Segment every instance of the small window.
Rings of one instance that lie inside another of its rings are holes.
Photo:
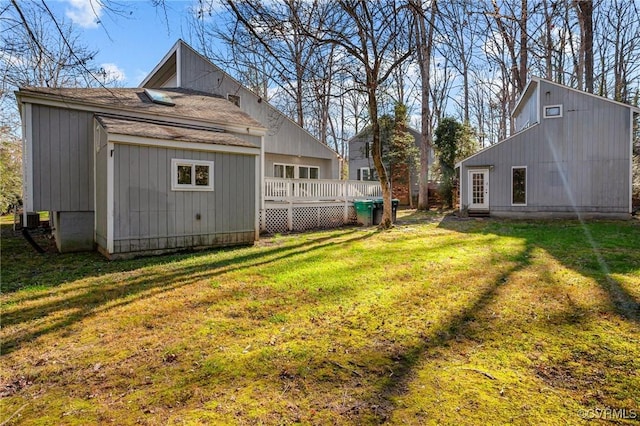
[[[358,176],[357,180],[368,181],[375,180],[375,170],[367,167],[363,167],[363,168],[358,169]]]
[[[209,161],[172,159],[172,185],[171,189],[175,191],[179,190],[188,191],[213,191],[213,162]]]
[[[227,97],[229,101],[238,107],[240,107],[240,97],[241,96],[228,94]]]
[[[512,205],[527,205],[526,192],[526,167],[512,167]]]
[[[551,105],[549,106],[545,106],[544,109],[544,118],[557,118],[562,117],[562,105]]]
[[[364,156],[365,158],[369,158],[370,156],[370,144],[369,142],[365,142],[364,151]]]

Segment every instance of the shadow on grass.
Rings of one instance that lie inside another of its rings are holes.
[[[380,391],[380,399],[377,403],[384,408],[381,421],[386,421],[394,408],[391,401],[394,397],[401,396],[408,392],[410,382],[414,378],[413,372],[429,351],[447,345],[449,341],[456,339],[466,334],[465,328],[470,323],[477,320],[481,312],[494,301],[497,292],[502,285],[508,282],[509,278],[530,266],[530,256],[533,248],[528,244],[521,252],[510,256],[510,260],[515,263],[510,269],[502,273],[481,292],[477,296],[465,309],[449,318],[445,323],[426,338],[422,339],[420,343],[411,347],[406,351],[396,356],[396,362],[392,377]]]
[[[388,421],[395,408],[393,399],[407,394],[416,369],[431,351],[448,345],[450,341],[463,337],[476,338],[475,333],[470,331],[469,325],[481,319],[482,313],[496,298],[498,290],[513,276],[531,266],[530,260],[535,250],[543,249],[564,266],[596,281],[606,293],[613,308],[624,320],[637,324],[640,320],[640,304],[611,274],[631,273],[640,269],[640,227],[632,227],[631,232],[615,233],[615,228],[621,225],[614,222],[598,222],[583,224],[576,222],[554,222],[534,224],[523,222],[489,220],[460,220],[446,216],[438,226],[449,231],[523,239],[525,245],[521,252],[510,254],[508,258],[494,260],[516,262],[513,266],[488,285],[460,312],[445,320],[443,324],[417,344],[394,356],[395,365],[392,376],[382,388],[371,404],[382,408],[379,418],[381,422]],[[556,325],[565,324],[573,325],[581,322],[590,313],[568,299],[569,309],[561,314],[548,318],[548,322]],[[570,228],[559,232],[559,227]],[[624,224],[624,230],[629,230],[628,224]]]
[[[462,220],[449,216],[440,222],[439,227],[458,232],[487,234],[523,238],[528,246],[542,249],[566,267],[595,280],[607,294],[612,305],[620,316],[629,321],[640,323],[640,302],[612,275],[629,273],[640,269],[640,226],[617,222],[601,221],[582,222],[576,221],[559,221],[537,222],[486,219],[479,221]]]
[[[43,254],[37,254],[19,233],[11,231],[11,225],[2,225],[2,290],[4,294],[26,289],[42,290],[46,288],[54,288],[66,283],[89,278],[97,278],[111,274],[137,270],[141,268],[167,265],[187,259],[194,259],[208,257],[213,253],[224,253],[247,249],[241,246],[225,247],[199,251],[184,251],[165,255],[141,257],[127,260],[109,261],[97,252],[68,253],[62,254],[56,251],[54,242],[40,236],[35,236],[47,251]],[[357,231],[353,229],[348,231],[343,230],[316,238],[306,238],[305,242],[286,246],[292,250],[310,244],[326,241],[340,235],[347,235]],[[50,295],[37,291],[30,295],[21,295],[20,301],[33,300]],[[278,247],[245,256],[245,260],[250,260],[252,256],[263,256],[278,250]],[[56,294],[61,294],[67,291],[76,291],[78,287],[68,290],[56,290]],[[216,263],[217,267],[224,266],[225,260]],[[231,258],[228,262],[233,263],[235,259]]]
[[[92,278],[89,283],[63,291],[57,290],[56,295],[69,295],[36,306],[12,309],[6,309],[2,319],[3,327],[21,324],[60,314],[61,318],[39,328],[35,325],[31,327],[19,327],[15,334],[3,337],[1,355],[15,351],[22,343],[73,324],[98,313],[134,302],[139,299],[152,296],[203,280],[242,269],[264,266],[292,256],[299,256],[315,251],[364,240],[370,237],[375,233],[352,236],[359,231],[354,229],[316,238],[306,239],[302,242],[272,248],[260,249],[248,254],[222,259],[216,262],[210,263],[206,260],[211,253],[197,253],[198,263],[194,265],[180,266],[181,259],[193,262],[194,255],[171,256],[169,260],[163,259],[156,261],[157,265],[170,264],[175,261],[175,269],[152,274],[148,273],[139,278],[129,281],[123,281],[118,275],[106,272],[101,275],[88,274],[83,278]],[[149,259],[141,259],[141,266],[147,267],[153,265]],[[124,270],[135,270],[135,261]],[[49,292],[31,299],[49,297]],[[344,238],[336,240],[338,235]]]

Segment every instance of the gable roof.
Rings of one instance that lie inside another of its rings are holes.
[[[166,80],[166,76],[170,76],[177,72],[177,52],[181,44],[187,45],[182,39],[178,39],[176,42],[162,59],[142,81],[139,86],[142,87],[157,87],[152,81],[155,77],[156,80]]]
[[[640,108],[604,97],[567,86],[536,76],[532,76],[522,92],[511,113],[513,117],[520,108],[524,101],[528,98],[530,94],[534,92],[537,85],[542,82],[567,90],[581,94],[581,95],[594,97],[602,101],[605,101],[619,106],[626,107],[635,112],[640,113]]]
[[[109,112],[114,114],[134,113],[138,115],[151,116],[163,121],[171,121],[177,119],[198,123],[204,127],[218,127],[236,132],[263,135],[266,130],[261,124],[227,100],[207,93],[186,89],[162,89],[176,105],[171,106],[154,103],[145,93],[144,88],[59,88],[25,87],[15,93],[20,102],[28,101],[38,103],[57,105],[66,107],[73,106],[98,112]]]
[[[189,50],[213,67],[218,71],[223,74],[224,78],[232,82],[269,108],[291,124],[304,132],[317,144],[327,151],[333,156],[341,158],[339,154],[332,148],[315,137],[311,133],[269,102],[258,95],[205,56],[192,47],[182,39],[178,39],[175,43],[163,58],[143,80],[140,84],[140,87],[154,88],[158,87],[175,74],[177,86],[180,87],[182,83],[178,65],[180,54],[180,49],[184,48]]]

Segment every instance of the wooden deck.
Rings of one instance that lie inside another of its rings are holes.
[[[260,231],[270,233],[296,231],[301,231],[320,228],[333,228],[356,223],[356,215],[353,203],[355,199],[363,199],[383,196],[379,182],[365,181],[287,179],[277,178],[265,178],[264,193],[260,217]]]

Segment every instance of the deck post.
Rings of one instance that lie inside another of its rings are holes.
[[[287,215],[287,223],[288,231],[292,231],[293,229],[293,202],[289,202],[288,204]]]
[[[342,193],[344,204],[343,224],[345,225],[348,224],[349,214],[349,206],[348,181],[345,180],[342,184]]]

